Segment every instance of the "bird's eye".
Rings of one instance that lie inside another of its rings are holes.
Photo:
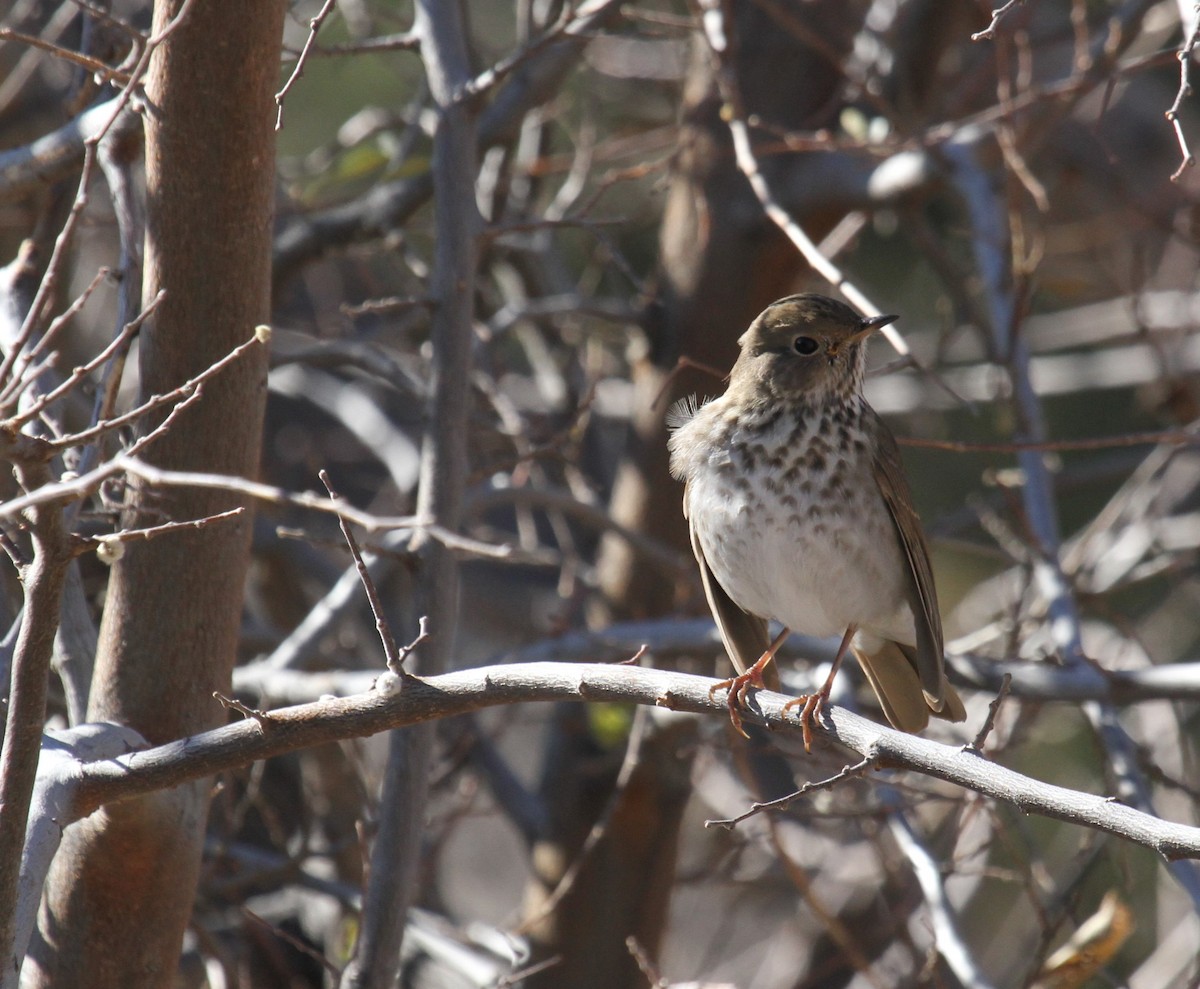
[[[794,350],[799,354],[804,356],[808,356],[817,352],[819,348],[819,344],[814,338],[807,336],[799,336],[794,340],[793,345]]]

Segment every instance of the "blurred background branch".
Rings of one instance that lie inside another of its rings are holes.
[[[679,397],[718,393],[747,323],[775,297],[814,289],[901,314],[893,349],[877,346],[867,396],[898,433],[933,552],[954,680],[969,705],[966,725],[931,728],[938,760],[1004,769],[1092,800],[1095,812],[1195,827],[1200,621],[1199,285],[1194,70],[1197,12],[1188,0],[989,4],[978,0],[460,0],[289,0],[249,13],[232,0],[14,0],[0,35],[0,442],[17,470],[0,489],[0,656],[8,702],[0,787],[0,936],[14,961],[35,925],[23,976],[29,984],[529,986],[640,987],[647,979],[760,987],[1122,984],[1157,989],[1195,985],[1199,889],[1192,865],[1019,810],[922,772],[838,773],[857,758],[831,742],[804,760],[784,733],[732,739],[720,721],[633,710],[628,689],[589,703],[508,704],[368,739],[351,730],[223,765],[216,783],[91,815],[48,840],[65,791],[34,778],[40,727],[42,772],[134,765],[132,729],[160,747],[231,717],[210,695],[235,690],[245,709],[361,702],[381,668],[377,634],[336,521],[352,524],[397,642],[435,618],[409,672],[625,660],[644,644],[662,674],[726,670],[690,557],[678,486],[667,475],[664,416]],[[794,638],[784,652],[783,689],[799,694],[821,680],[836,644]],[[871,701],[850,674],[832,699],[838,737],[874,746]],[[701,826],[808,783],[821,786],[783,812],[751,815],[732,831]],[[954,750],[975,738],[1007,673],[1013,678],[980,756]],[[73,874],[99,892],[93,927],[73,919]],[[103,901],[123,889],[160,934]],[[174,71],[199,87],[186,97],[163,87]],[[258,722],[219,729],[249,740]],[[340,501],[316,492],[325,469]]]

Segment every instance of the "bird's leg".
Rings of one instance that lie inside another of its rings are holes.
[[[824,704],[829,698],[835,677],[855,635],[857,627],[851,624],[844,635],[834,659],[830,672],[821,688],[816,692],[790,700],[784,704],[784,713],[795,706],[804,705],[799,716],[806,753],[811,752],[812,732],[813,719],[819,714]]]
[[[763,673],[790,633],[790,629],[784,628],[754,664],[744,672],[732,678],[721,681],[709,689],[710,699],[718,690],[728,689],[727,705],[734,728],[745,737],[749,737],[742,726],[741,710],[745,707],[746,695],[751,686],[764,689]]]

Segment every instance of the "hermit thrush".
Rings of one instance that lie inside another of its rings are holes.
[[[738,342],[741,349],[724,395],[699,407],[690,399],[676,406],[670,419],[671,473],[685,482],[684,507],[708,602],[738,675],[714,688],[727,687],[730,715],[738,730],[747,689],[763,686],[763,673],[790,630],[816,636],[844,635],[830,674],[820,691],[799,700],[806,749],[811,745],[811,721],[828,697],[835,674],[848,648],[854,651],[890,722],[903,731],[918,732],[927,725],[930,712],[949,721],[962,721],[966,710],[944,675],[942,631],[929,555],[893,435],[862,395],[867,337],[896,316],[862,317],[845,304],[813,293],[784,297],[761,312]],[[770,618],[786,627],[773,642],[767,632]]]

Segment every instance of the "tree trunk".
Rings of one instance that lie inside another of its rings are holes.
[[[147,83],[146,139],[147,215],[145,298],[165,289],[165,300],[141,334],[141,395],[170,391],[246,341],[269,315],[270,255],[274,177],[273,93],[278,79],[283,3],[256,4],[252,15],[235,0],[207,0],[192,6],[186,18],[153,57]],[[175,980],[182,936],[191,913],[208,805],[208,781],[105,809],[69,829],[52,872],[28,969],[30,984],[91,987],[170,986]],[[246,515],[196,531],[132,544],[114,568],[108,592],[88,718],[129,724],[156,744],[218,725],[224,718],[212,692],[228,689],[238,641],[252,520]],[[145,456],[162,467],[247,476],[256,474],[266,391],[266,349],[255,346],[205,386],[202,400],[185,411]],[[200,518],[235,507],[238,498],[212,490],[151,491],[134,484],[127,493],[127,526]],[[159,0],[153,30],[162,31],[184,4],[182,0]]]

